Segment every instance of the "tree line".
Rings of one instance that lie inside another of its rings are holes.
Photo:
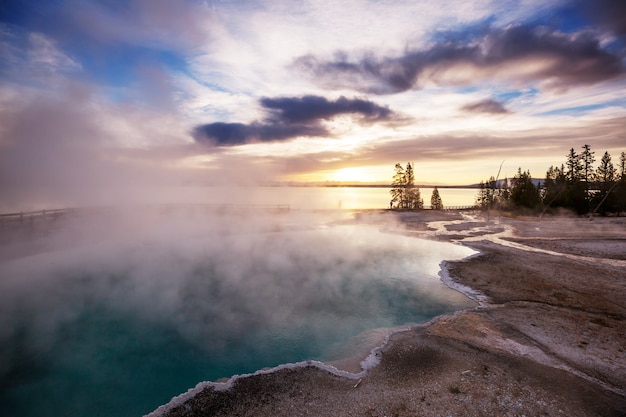
[[[424,209],[424,204],[419,187],[415,185],[414,165],[409,162],[405,167],[396,162],[392,184],[390,205],[390,209],[402,209],[409,210]],[[437,187],[434,187],[431,197],[431,209],[438,210],[442,210],[444,206]]]
[[[595,155],[588,144],[584,144],[579,154],[572,147],[567,154],[565,163],[558,166],[550,166],[543,181],[533,179],[529,170],[523,171],[520,167],[512,180],[498,180],[492,176],[486,181],[481,181],[475,204],[480,208],[511,209],[522,208],[547,211],[561,209],[568,209],[580,214],[597,213],[605,215],[611,213],[619,215],[626,210],[626,153],[622,151],[617,167],[613,164],[611,155],[605,151],[598,164],[594,169]]]

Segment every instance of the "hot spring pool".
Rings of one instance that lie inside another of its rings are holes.
[[[445,287],[437,277],[442,259],[459,259],[474,253],[470,249],[451,244],[417,239],[363,225],[339,225],[307,229],[266,227],[262,228],[177,228],[150,234],[108,236],[88,244],[75,245],[4,262],[0,268],[0,416],[136,416],[146,414],[202,381],[213,380],[280,364],[310,359],[331,360],[339,345],[369,329],[423,322],[441,314],[468,307],[472,303],[462,295]]]

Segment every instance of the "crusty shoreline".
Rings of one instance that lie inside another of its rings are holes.
[[[626,347],[626,261],[620,258],[626,251],[626,219],[538,218],[471,217],[455,214],[423,214],[399,216],[409,233],[432,239],[455,240],[481,251],[480,255],[463,261],[446,263],[449,276],[454,282],[478,291],[486,297],[479,307],[438,318],[427,324],[393,334],[388,343],[378,351],[379,365],[371,369],[357,381],[331,373],[316,366],[305,366],[297,369],[285,368],[274,372],[237,379],[228,390],[216,390],[208,386],[197,393],[160,410],[158,414],[168,416],[307,416],[522,415],[625,416]]]

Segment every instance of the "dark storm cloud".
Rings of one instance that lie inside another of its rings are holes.
[[[295,63],[296,67],[309,73],[323,84],[333,88],[346,87],[377,94],[391,94],[421,87],[428,82],[443,85],[465,85],[491,78],[498,78],[524,82],[539,81],[548,81],[552,87],[563,88],[578,84],[590,84],[614,78],[624,73],[621,56],[603,49],[597,37],[588,33],[566,34],[541,26],[516,25],[502,29],[490,27],[477,29],[473,27],[472,32],[456,32],[448,37],[439,35],[440,42],[427,49],[408,51],[402,56],[377,58],[371,54],[351,62],[345,54],[339,54],[334,60],[326,61],[311,55],[298,58]]]
[[[198,142],[206,144],[208,143],[219,146],[230,146],[243,144],[253,141],[258,141],[262,142],[271,141],[279,141],[288,139],[299,136],[321,136],[328,133],[324,127],[319,125],[299,125],[254,123],[250,124],[217,122],[198,126],[193,130],[193,136]]]
[[[592,2],[585,0],[578,0],[574,2],[573,6],[579,8],[584,15],[588,17],[600,26],[605,28],[618,35],[622,35],[626,34],[626,2],[623,0],[596,0]]]
[[[469,112],[478,113],[503,114],[509,113],[509,111],[505,108],[503,104],[495,100],[491,99],[486,99],[480,101],[467,104],[462,107],[461,110]]]
[[[329,119],[335,116],[343,114],[359,114],[368,120],[383,120],[388,118],[392,115],[392,111],[387,107],[380,106],[370,101],[362,99],[348,99],[342,96],[337,101],[330,101],[324,97],[316,96],[306,96],[299,98],[265,98],[261,99],[261,106],[274,112],[274,116],[280,120],[287,123],[308,123],[323,119]]]
[[[364,123],[379,121],[391,121],[396,117],[395,113],[388,108],[363,99],[348,99],[343,96],[334,101],[318,96],[263,98],[260,101],[261,106],[268,111],[268,116],[261,122],[254,122],[250,124],[217,122],[198,126],[193,130],[192,135],[197,142],[219,146],[230,146],[243,144],[253,141],[265,142],[286,140],[300,136],[319,136],[330,135],[329,131],[320,123],[324,120],[329,120],[336,116],[348,114],[359,118],[359,122]]]

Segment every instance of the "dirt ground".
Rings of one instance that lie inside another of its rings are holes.
[[[374,352],[379,365],[350,377],[313,363],[296,369],[287,368],[229,381],[227,390],[219,385],[204,384],[155,411],[153,415],[170,416],[571,416],[625,416],[626,409],[626,218],[589,218],[568,217],[515,218],[477,213],[419,213],[360,214],[359,219],[373,222],[392,215],[407,227],[403,232],[425,238],[454,241],[479,250],[480,254],[462,261],[445,263],[450,282],[473,289],[467,293],[481,302],[478,307],[458,312],[392,335],[386,344]]]

